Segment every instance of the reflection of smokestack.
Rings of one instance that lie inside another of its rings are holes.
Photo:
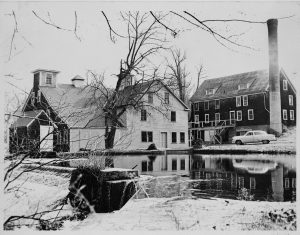
[[[283,168],[281,165],[279,168],[271,172],[272,188],[273,192],[273,196],[274,200],[278,201],[282,201],[284,200],[284,196],[283,179]]]
[[[279,73],[278,54],[278,42],[277,33],[278,19],[269,19],[267,22],[268,29],[269,51],[269,81],[270,103],[270,129],[278,135],[282,134],[281,108],[280,89],[280,77]]]

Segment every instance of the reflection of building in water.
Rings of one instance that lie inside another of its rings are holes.
[[[190,165],[190,155],[159,155],[155,156],[151,155],[150,156],[142,155],[137,156],[119,156],[114,159],[114,167],[121,168],[129,168],[129,169],[133,168],[139,171],[139,174],[144,174],[156,176],[173,175],[189,175]]]
[[[191,169],[191,175],[192,179],[204,179],[201,181],[194,183],[194,189],[199,189],[194,194],[205,195],[232,198],[236,198],[238,195],[238,190],[242,188],[249,188],[250,194],[254,194],[255,199],[263,200],[290,201],[296,188],[295,171],[289,170],[285,167],[272,161],[266,160],[229,159],[225,158],[213,158],[197,155],[193,157]]]

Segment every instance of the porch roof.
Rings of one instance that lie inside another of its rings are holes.
[[[35,120],[40,116],[40,114],[44,112],[45,113],[43,110],[33,110],[31,111],[23,112],[20,116],[11,126],[12,128],[21,127],[26,127],[30,125]]]

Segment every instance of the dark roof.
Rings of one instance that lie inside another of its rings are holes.
[[[263,92],[268,90],[268,80],[269,82],[268,70],[259,70],[257,71],[248,72],[224,77],[205,80],[201,85],[196,91],[190,100],[192,102],[204,100],[224,98],[227,97],[247,94]],[[249,83],[249,88],[247,89],[238,90],[238,84],[245,84]],[[215,93],[210,95],[206,95],[206,89],[216,89]],[[282,75],[282,70],[281,73]]]
[[[102,109],[97,108],[102,106],[100,104],[104,100],[99,94],[96,89],[89,86],[81,87],[75,87],[71,84],[57,84],[56,87],[40,87],[40,89],[52,108],[63,121],[69,125],[69,127],[82,128],[89,128],[104,127],[104,117]]]
[[[27,126],[37,118],[43,112],[45,112],[42,110],[32,110],[34,111],[29,111],[21,113],[21,114],[19,115],[23,117],[19,117],[11,126],[12,128],[19,127],[25,127]]]

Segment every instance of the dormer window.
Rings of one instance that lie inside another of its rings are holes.
[[[51,85],[52,84],[53,74],[51,73],[47,73],[46,76],[46,84]]]
[[[245,83],[243,84],[239,84],[238,86],[238,90],[247,89],[249,88],[250,84],[249,83]]]
[[[215,93],[215,89],[207,89],[206,91],[206,95],[213,95]]]

